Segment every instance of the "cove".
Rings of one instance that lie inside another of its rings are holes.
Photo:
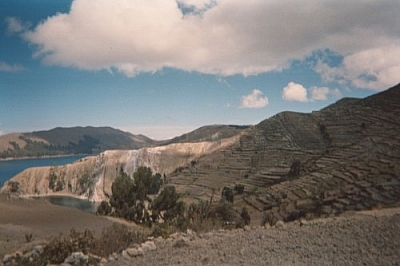
[[[100,204],[100,202],[93,202],[83,199],[76,198],[67,196],[43,196],[45,197],[40,197],[41,199],[45,199],[49,201],[52,204],[61,206],[66,207],[73,208],[86,212],[95,214],[97,210],[97,208]]]

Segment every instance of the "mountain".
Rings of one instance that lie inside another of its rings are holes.
[[[185,143],[190,143],[206,141],[216,141],[218,140],[232,137],[238,134],[243,130],[249,128],[250,126],[226,125],[211,125],[207,126],[204,126],[190,132],[174,138],[170,140],[163,141],[159,144]]]
[[[234,206],[239,212],[242,207],[247,207],[253,217],[263,218],[273,223],[279,220],[289,221],[301,217],[313,217],[337,215],[343,212],[392,206],[398,206],[400,201],[400,94],[400,84],[385,91],[363,99],[345,98],[319,111],[308,113],[282,112],[251,127],[213,126],[205,127],[174,139],[175,143],[164,142],[163,146],[145,147],[133,150],[105,151],[96,156],[88,157],[67,166],[34,168],[28,169],[13,178],[11,182],[19,182],[19,194],[44,195],[59,193],[67,193],[95,200],[107,199],[111,192],[111,185],[121,167],[130,175],[140,166],[148,166],[154,171],[166,175],[168,183],[175,186],[180,193],[189,200],[198,199],[219,201],[224,186],[233,190],[240,185],[244,187],[244,193],[236,194],[234,198]],[[59,187],[50,187],[50,177],[54,178]],[[9,191],[12,187],[8,181],[2,189],[3,192]],[[217,133],[227,129],[229,133]]]
[[[94,154],[111,149],[138,149],[147,146],[153,146],[156,142],[149,138],[142,135],[134,135],[130,133],[121,131],[110,127],[81,127],[63,128],[59,127],[45,131],[37,131],[29,133],[16,133],[0,136],[0,158],[32,157],[50,155],[83,154]]]
[[[169,140],[157,141],[149,138],[143,135],[136,135],[109,127],[78,127],[66,128],[58,127],[50,130],[40,131],[36,131],[29,133],[14,133],[0,136],[0,158],[36,157],[43,156],[59,155],[82,154],[97,154],[106,150],[126,150],[139,149],[145,147],[161,146],[176,143],[214,141],[234,136],[244,129],[250,126],[220,125],[212,125],[210,126],[204,126],[191,132],[182,135]]]
[[[209,199],[214,191],[221,191],[224,186],[234,189],[235,185],[242,184],[245,188],[245,194],[235,196],[235,206],[248,206],[253,212],[265,215],[272,221],[289,220],[303,216],[326,216],[339,214],[345,211],[368,209],[400,204],[400,84],[390,89],[364,99],[345,98],[317,112],[306,114],[287,112],[280,113],[242,132],[237,142],[196,160],[195,164],[188,165],[180,172],[170,176],[170,180],[180,192],[191,197]],[[213,198],[218,199],[220,192]]]

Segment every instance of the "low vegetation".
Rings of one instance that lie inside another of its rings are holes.
[[[250,223],[250,215],[245,207],[239,212],[233,208],[234,192],[231,188],[224,187],[221,194],[221,201],[213,203],[213,195],[209,201],[203,201],[193,202],[188,205],[177,192],[174,186],[165,185],[160,174],[153,174],[150,168],[140,166],[133,176],[133,179],[121,170],[118,176],[112,185],[112,195],[109,202],[103,201],[98,208],[97,214],[104,215],[110,215],[127,219],[151,228],[154,236],[167,236],[171,233],[178,230],[182,231],[190,228],[195,231],[206,231],[226,226],[233,227],[241,227]],[[239,185],[235,190],[238,193],[243,193],[244,187]]]
[[[28,258],[20,257],[17,258],[16,265],[30,265],[35,266],[53,264],[60,264],[64,262],[66,258],[74,252],[81,252],[86,255],[88,255],[88,261],[89,265],[97,265],[102,257],[106,258],[115,252],[119,253],[131,245],[143,243],[147,239],[148,235],[145,231],[131,230],[126,226],[115,222],[112,226],[104,228],[100,236],[96,236],[93,232],[86,230],[82,232],[78,232],[73,229],[72,228],[69,234],[65,236],[61,235],[51,240],[48,244],[43,247],[43,252],[41,255],[29,260]]]

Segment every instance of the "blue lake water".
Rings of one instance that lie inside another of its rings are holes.
[[[68,164],[87,156],[88,155],[74,155],[72,156],[55,157],[47,158],[21,159],[13,160],[8,160],[0,161],[0,186],[4,185],[4,182],[26,169],[31,167],[46,166],[58,166]]]
[[[26,169],[31,167],[48,166],[58,166],[67,164],[79,160],[87,155],[72,155],[74,156],[57,157],[45,158],[23,159],[12,160],[0,161],[0,187],[8,180],[22,171]],[[68,207],[76,208],[86,212],[95,213],[99,204],[85,200],[64,196],[50,196],[44,198],[48,199],[52,204]]]

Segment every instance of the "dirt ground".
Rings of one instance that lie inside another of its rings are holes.
[[[71,229],[81,231],[88,229],[96,233],[100,233],[104,227],[112,225],[113,221],[110,219],[81,211],[76,209],[53,205],[44,199],[22,199],[14,197],[9,198],[5,195],[0,195],[0,259],[5,254],[16,251],[16,249],[23,249],[43,242],[61,234],[68,234]],[[28,238],[32,234],[32,239]]]

